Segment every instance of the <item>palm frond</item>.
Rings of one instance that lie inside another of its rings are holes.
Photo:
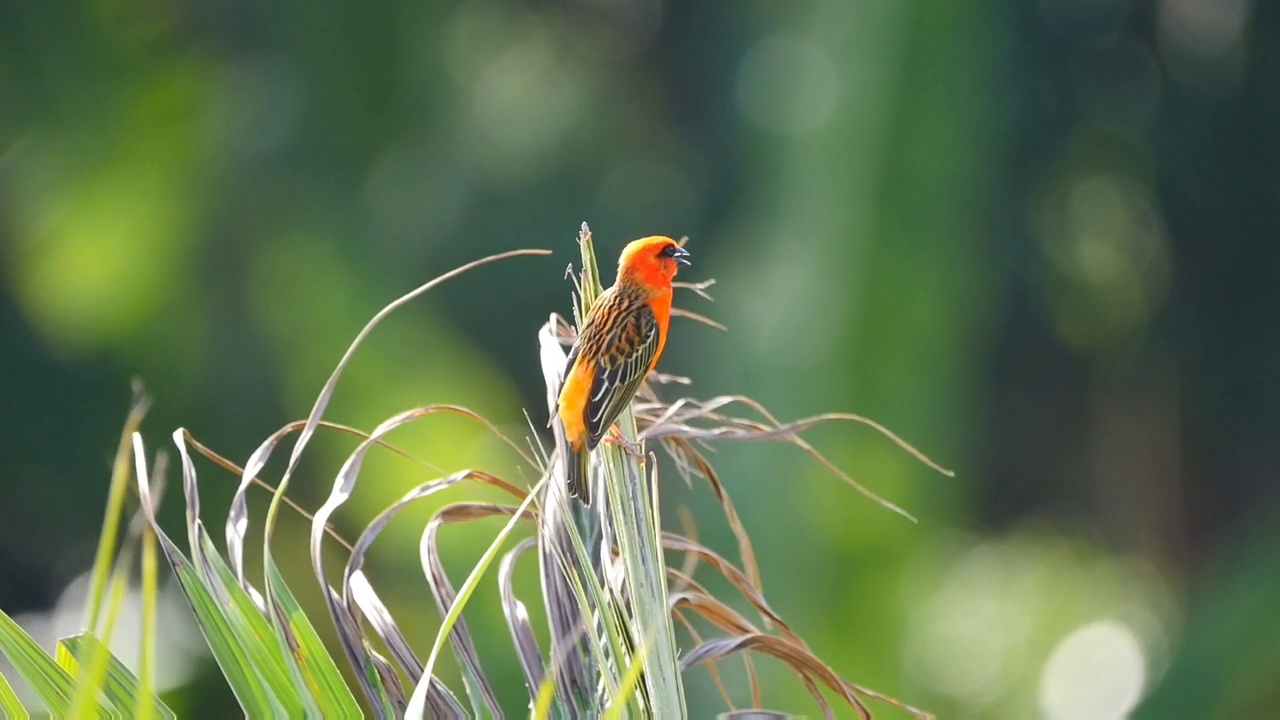
[[[854,414],[831,413],[785,422],[743,394],[664,400],[662,394],[694,384],[692,379],[654,373],[617,423],[625,439],[660,445],[676,474],[695,488],[705,481],[733,535],[736,560],[701,543],[686,512],[680,533],[660,527],[659,463],[655,454],[601,445],[589,475],[599,501],[587,509],[567,496],[559,457],[547,454],[535,431],[520,445],[481,415],[457,405],[425,405],[398,412],[368,432],[324,419],[324,413],[358,347],[387,315],[442,283],[487,263],[547,251],[529,250],[492,255],[449,272],[389,303],[360,330],[322,386],[307,417],[272,432],[241,465],[206,447],[183,428],[171,434],[181,465],[186,549],[180,548],[156,522],[163,459],[151,471],[139,424],[147,403],[139,395],[124,429],[86,613],[87,628],[109,630],[114,606],[136,557],[142,557],[145,608],[154,615],[156,555],[165,556],[215,659],[246,715],[290,715],[465,718],[505,716],[485,666],[499,659],[482,655],[467,623],[466,608],[481,583],[494,581],[512,648],[535,717],[685,718],[686,673],[705,666],[727,708],[725,720],[766,720],[786,716],[760,708],[765,691],[752,656],[768,655],[789,667],[827,718],[836,716],[825,690],[862,717],[871,717],[870,702],[882,703],[925,718],[925,712],[848,681],[818,657],[766,597],[752,539],[706,451],[721,442],[778,441],[793,444],[864,496],[910,519],[912,515],[852,478],[801,437],[817,424],[844,422],[869,426],[933,469],[950,474],[879,423]],[[0,646],[51,712],[72,709],[170,718],[173,714],[150,690],[155,650],[145,649],[137,678],[91,632],[62,640],[57,661],[0,612]],[[421,531],[418,557],[441,624],[425,660],[377,590],[379,579],[366,563],[387,526],[410,506],[462,485],[497,489],[509,502],[451,501],[437,507]],[[479,423],[536,473],[536,480],[518,483],[476,468],[443,469],[402,450],[389,437],[407,426],[449,415]],[[330,524],[361,482],[367,458],[377,451],[405,458],[433,473],[366,522],[353,543]],[[275,524],[283,508],[309,520],[308,557],[337,643],[329,649],[287,582],[272,553]],[[286,495],[305,450],[321,430],[355,436],[360,440],[332,476],[326,499],[312,512]],[[218,553],[203,523],[194,453],[206,457],[238,479],[225,523],[226,555]],[[507,520],[458,587],[447,574],[439,537],[444,528],[490,518]],[[552,313],[537,333],[538,357],[552,414],[574,325]],[[574,280],[578,324],[602,289],[591,236],[585,223],[578,237],[583,270]],[[270,492],[262,527],[262,578],[250,578],[245,559],[253,487]],[[744,662],[750,695],[738,709],[717,665],[732,658]],[[515,579],[517,565],[531,553],[538,564],[539,599],[521,595]],[[275,451],[292,437],[287,466],[275,484],[261,477]],[[26,712],[7,679],[0,678],[0,709],[16,717]],[[121,533],[130,474],[139,499],[138,515],[126,533]],[[446,652],[460,671],[461,686],[451,687],[435,670]],[[542,648],[531,617],[539,601],[549,629],[549,644]],[[718,598],[698,575],[718,575],[732,591]],[[676,285],[708,301],[712,281]],[[675,314],[724,329],[712,318],[682,308]],[[343,555],[340,578],[329,575],[334,553]]]

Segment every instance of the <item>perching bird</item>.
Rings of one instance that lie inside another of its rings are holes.
[[[578,337],[569,354],[557,406],[568,447],[562,449],[569,493],[588,506],[591,501],[588,479],[589,455],[633,398],[646,375],[656,365],[665,345],[673,296],[672,283],[679,265],[689,265],[689,253],[669,237],[653,236],[632,241],[621,252],[615,284],[601,294],[588,313]]]

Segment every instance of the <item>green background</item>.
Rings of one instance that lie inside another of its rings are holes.
[[[890,427],[958,475],[940,477],[860,425],[824,425],[805,436],[862,483],[920,518],[914,525],[868,502],[790,445],[721,445],[713,457],[755,541],[771,603],[844,676],[948,717],[1094,717],[1116,708],[1143,718],[1265,717],[1280,714],[1280,442],[1280,173],[1280,16],[1273,3],[1122,0],[1007,2],[677,0],[266,2],[0,0],[0,609],[52,633],[49,609],[92,560],[113,449],[135,376],[156,400],[145,427],[154,448],[177,426],[240,462],[271,430],[302,415],[359,326],[389,300],[464,261],[514,247],[550,247],[556,255],[488,267],[408,307],[376,331],[343,379],[328,418],[366,428],[404,408],[441,401],[469,405],[519,438],[546,419],[534,333],[551,311],[567,314],[576,227],[589,221],[606,269],[625,241],[645,234],[688,236],[694,264],[681,279],[716,279],[714,304],[682,292],[676,303],[726,323],[728,334],[678,319],[660,369],[693,377],[692,395],[750,394],[787,420],[826,411],[858,412]],[[430,506],[395,522],[373,553],[369,572],[400,620],[428,647],[436,621],[418,568],[417,537]],[[441,418],[399,433],[397,442],[446,470],[474,466],[518,477],[511,454],[471,424]],[[516,716],[525,697],[491,586],[467,613],[487,668]],[[424,478],[420,467],[375,458],[338,525],[351,537],[379,509]],[[733,542],[705,486],[687,490],[664,463],[664,511],[690,505],[705,541],[730,554]],[[314,508],[353,442],[322,434],[294,496]],[[235,708],[206,658],[175,693],[174,707]],[[764,660],[766,706],[816,715],[802,688],[782,667]],[[235,479],[201,464],[206,520],[217,529]],[[449,531],[459,578],[499,523]],[[296,589],[305,584],[304,523],[292,519],[276,538],[277,557],[297,560]],[[687,674],[692,714],[706,718],[723,705],[703,669]],[[737,705],[749,703],[739,664],[723,665]]]

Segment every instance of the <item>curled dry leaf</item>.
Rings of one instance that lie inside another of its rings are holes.
[[[471,708],[496,717],[503,715],[459,607],[487,566],[479,563],[458,595],[445,572],[436,537],[443,525],[501,516],[510,518],[505,533],[518,521],[529,521],[536,533],[503,555],[496,574],[504,616],[532,703],[543,708],[554,706],[554,716],[587,717],[618,711],[614,703],[638,702],[649,715],[654,707],[683,707],[681,672],[673,671],[675,682],[655,681],[647,663],[631,699],[619,693],[632,654],[662,630],[635,611],[637,595],[665,598],[658,611],[686,629],[693,646],[680,649],[679,671],[705,664],[730,711],[719,716],[734,720],[771,720],[784,715],[759,709],[763,692],[751,654],[760,652],[781,660],[796,674],[828,718],[835,714],[819,687],[827,687],[863,717],[871,717],[864,700],[883,702],[924,717],[921,711],[847,681],[819,659],[766,599],[751,538],[708,454],[716,443],[771,440],[792,443],[859,492],[907,518],[912,516],[855,481],[800,436],[819,423],[852,422],[870,426],[931,468],[950,474],[886,428],[862,416],[835,412],[782,423],[760,404],[742,395],[662,400],[655,388],[690,385],[690,378],[653,374],[631,407],[640,442],[659,441],[684,480],[704,479],[717,500],[736,541],[740,566],[697,541],[693,520],[684,517],[684,534],[663,532],[637,512],[657,491],[653,460],[623,459],[620,476],[654,494],[638,493],[625,505],[636,512],[623,518],[603,515],[605,506],[616,506],[618,488],[588,513],[570,501],[555,477],[557,458],[545,455],[535,437],[525,450],[479,414],[460,406],[433,405],[400,412],[367,433],[322,419],[340,376],[365,338],[390,313],[444,281],[491,261],[540,251],[517,251],[484,258],[437,278],[387,305],[359,332],[320,391],[307,418],[282,427],[262,442],[241,467],[203,446],[182,429],[173,435],[180,454],[192,562],[155,525],[152,486],[141,464],[138,473],[143,515],[174,567],[193,568],[219,598],[236,591],[253,597],[264,613],[274,613],[269,582],[265,599],[245,578],[243,553],[249,521],[248,487],[255,484],[273,491],[264,534],[264,557],[268,557],[275,510],[281,503],[311,520],[310,559],[344,655],[376,716],[402,715],[408,707],[423,708],[431,717],[462,718],[469,716],[456,695],[437,677],[425,677],[445,641],[459,664]],[[365,560],[379,534],[405,506],[463,482],[494,487],[521,502],[521,507],[461,501],[443,506],[429,521],[420,543],[425,577],[441,616],[452,613],[454,622],[438,640],[425,667],[365,572]],[[395,429],[439,413],[459,414],[482,424],[547,481],[535,495],[497,475],[471,470],[443,471],[396,448],[385,437]],[[329,521],[355,490],[366,454],[377,447],[431,468],[439,477],[415,487],[368,522],[353,544],[340,538]],[[327,500],[311,514],[284,495],[304,449],[322,426],[361,438],[333,478]],[[215,556],[200,520],[199,497],[188,445],[240,478],[226,522],[228,563]],[[554,406],[573,326],[554,313],[538,332],[539,360],[546,386],[548,413]],[[516,596],[514,577],[517,560],[536,546],[543,607],[552,633],[546,656],[536,639],[525,603]],[[715,663],[735,654],[745,662],[753,709],[736,710]],[[583,275],[574,277],[576,295],[587,308],[600,287],[588,228],[578,236],[584,250]],[[751,609],[746,615],[709,591],[694,575],[704,566],[722,576]],[[279,443],[297,432],[280,484],[274,487],[259,477]],[[336,538],[349,555],[337,589],[325,573],[323,538]],[[651,538],[656,545],[642,549],[640,567],[623,560],[617,548]],[[708,301],[713,281],[675,283]],[[725,326],[699,313],[679,308],[673,313],[723,330]],[[725,635],[704,640],[691,617]],[[683,555],[682,566],[665,569],[663,551]],[[141,458],[141,439],[134,436],[136,455]],[[554,688],[548,705],[543,703],[547,687]],[[645,585],[655,578],[661,593]],[[406,698],[406,681],[416,689]]]

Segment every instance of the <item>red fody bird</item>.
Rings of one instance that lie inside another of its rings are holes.
[[[679,265],[689,265],[689,253],[670,237],[652,236],[632,241],[621,252],[615,284],[603,292],[589,311],[567,361],[556,412],[562,424],[567,447],[561,447],[569,494],[589,506],[591,499],[588,481],[589,456],[636,394],[642,381],[657,363],[666,343],[673,294],[672,283]]]

